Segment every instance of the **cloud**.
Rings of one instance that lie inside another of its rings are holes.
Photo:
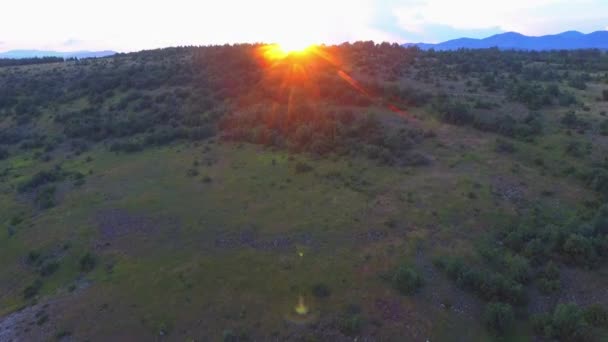
[[[463,0],[456,1],[446,0],[425,0],[394,7],[394,13],[400,28],[408,32],[417,33],[427,32],[432,25],[440,25],[450,27],[456,30],[476,30],[494,28],[504,31],[515,31],[533,35],[548,34],[571,29],[588,30],[599,29],[601,23],[608,23],[608,2],[601,0],[520,0],[498,1]]]
[[[435,41],[455,38],[461,35],[481,35],[513,30],[528,34],[545,34],[570,29],[591,30],[608,26],[608,0],[511,0],[501,1],[479,0],[321,0],[296,1],[274,0],[157,0],[139,1],[109,0],[85,3],[81,0],[22,0],[7,2],[3,7],[3,15],[0,19],[0,35],[6,43],[2,48],[41,48],[70,50],[81,49],[111,49],[129,51],[167,46],[217,44],[244,42],[277,42],[294,40],[329,43],[358,40],[393,41],[399,42],[417,40]]]

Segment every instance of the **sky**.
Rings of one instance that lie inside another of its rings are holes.
[[[330,44],[361,40],[385,41],[402,43],[411,42],[424,42],[433,43],[461,37],[481,38],[503,32],[514,31],[529,35],[553,34],[569,30],[577,30],[585,33],[608,29],[608,0],[358,0],[113,0],[96,1],[84,0],[19,0],[3,3],[0,15],[0,52],[15,49],[37,49],[67,51],[108,49],[123,52],[171,46],[220,44],[244,42],[267,42],[307,44]]]

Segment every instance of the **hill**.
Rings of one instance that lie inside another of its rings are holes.
[[[54,51],[32,50],[11,50],[4,52],[0,52],[0,58],[15,59],[51,57],[70,58],[90,58],[105,57],[113,55],[117,53],[113,51],[82,51],[64,52]]]
[[[510,32],[494,35],[490,37],[482,39],[464,38],[456,39],[436,44],[427,44],[423,43],[413,44],[407,44],[404,46],[417,46],[425,50],[431,49],[440,50],[455,50],[463,48],[470,49],[474,49],[497,48],[507,50],[525,50],[536,51],[559,50],[594,49],[608,50],[608,31],[597,31],[586,35],[576,31],[569,31],[559,34],[534,37],[532,36],[527,36],[514,32]]]
[[[597,50],[547,52],[503,51],[495,49],[428,52],[394,45],[358,42],[288,54],[267,45],[234,45],[172,48],[100,58],[0,67],[0,341],[158,341],[427,341],[606,341],[608,334],[608,94],[607,55]]]

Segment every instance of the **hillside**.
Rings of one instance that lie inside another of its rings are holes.
[[[481,39],[465,38],[456,39],[436,44],[428,44],[424,43],[412,44],[406,44],[406,46],[417,46],[424,50],[433,49],[438,50],[477,49],[498,48],[504,50],[523,50],[536,51],[559,50],[594,49],[608,50],[608,31],[598,31],[591,33],[585,34],[575,31],[568,31],[560,34],[540,36],[527,36],[514,32],[508,32]]]
[[[608,55],[598,50],[536,52],[488,50],[424,51],[387,44],[359,42],[287,54],[272,46],[246,45],[172,48],[119,55],[107,58],[0,67],[0,340],[114,341],[153,340],[184,341],[403,341],[532,341],[536,340],[605,341],[608,337],[608,80]]]

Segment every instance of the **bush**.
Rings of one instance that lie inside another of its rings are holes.
[[[592,324],[605,322],[605,311],[601,308],[595,307],[591,307],[584,311],[574,304],[562,304],[557,305],[552,313],[539,315],[533,318],[533,325],[536,332],[550,339],[555,339],[561,341],[587,341],[592,340],[591,331],[588,324]]]
[[[512,255],[505,258],[505,264],[508,277],[516,281],[521,283],[525,283],[529,280],[531,269],[528,261],[526,258],[519,255]]]
[[[574,129],[584,129],[589,128],[590,124],[582,119],[578,116],[577,116],[575,112],[571,111],[570,111],[563,116],[561,120],[561,124],[569,128]]]
[[[361,316],[357,314],[348,315],[341,318],[338,323],[338,327],[340,331],[344,334],[350,336],[358,335],[361,331],[363,323]]]
[[[24,289],[23,294],[24,299],[28,299],[32,298],[37,295],[43,284],[41,280],[40,279],[36,279],[33,283]]]
[[[331,291],[327,285],[323,283],[318,283],[314,285],[313,284],[312,291],[313,295],[318,298],[325,298],[330,296],[331,295]]]
[[[440,114],[442,120],[449,123],[459,125],[471,124],[474,120],[474,116],[471,114],[469,105],[463,102],[441,101],[436,105],[436,108]]]
[[[41,171],[37,173],[27,180],[18,185],[18,192],[25,192],[39,187],[43,185],[62,180],[65,178],[65,173],[59,168],[54,168],[56,169],[45,171]]]
[[[306,173],[312,171],[313,169],[311,166],[303,162],[299,162],[295,165],[295,169],[296,173]]]
[[[538,287],[541,292],[547,294],[555,292],[559,290],[561,286],[559,275],[559,270],[557,266],[554,262],[550,261],[539,274],[538,283]]]
[[[497,138],[496,143],[495,151],[499,153],[508,153],[508,154],[516,152],[516,148],[514,144],[503,139],[498,139]]]
[[[581,341],[585,340],[587,327],[587,324],[584,319],[582,311],[574,304],[558,304],[553,313],[551,320],[551,327],[552,337],[560,340],[561,341]]]
[[[499,334],[503,334],[508,331],[512,326],[515,320],[514,312],[511,305],[497,302],[486,304],[486,307],[483,320],[486,327],[495,333]]]
[[[606,136],[608,136],[608,119],[606,119],[600,124],[599,129],[600,127],[600,134]]]
[[[604,89],[602,92],[602,97],[604,101],[608,101],[608,89]]]
[[[46,277],[51,275],[56,272],[59,268],[59,264],[60,263],[52,261],[54,262],[50,262],[46,263],[41,267],[39,272],[41,276]]]
[[[392,281],[394,286],[401,294],[406,295],[411,295],[415,293],[423,284],[423,280],[421,276],[414,268],[404,265],[399,267],[393,276]]]
[[[3,160],[9,157],[9,152],[5,149],[0,147],[0,160]]]
[[[571,261],[577,264],[582,265],[590,265],[597,261],[597,255],[591,239],[586,237],[579,234],[571,234],[567,239],[564,244],[562,249],[565,255]]]
[[[55,195],[56,189],[54,185],[48,185],[38,191],[36,195],[35,201],[40,209],[47,209],[51,208],[55,206]]]
[[[93,270],[96,267],[97,263],[97,259],[94,255],[89,252],[88,251],[80,260],[80,270],[83,272],[89,272]]]
[[[596,304],[592,305],[585,309],[583,314],[584,318],[587,323],[596,327],[608,327],[608,310],[600,305]]]

